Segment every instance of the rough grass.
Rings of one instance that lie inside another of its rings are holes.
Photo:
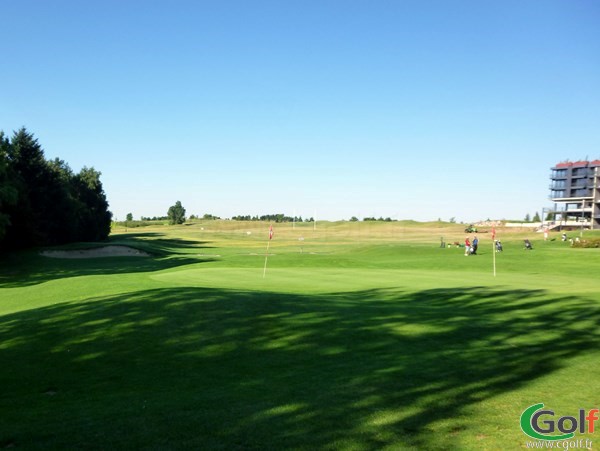
[[[545,242],[531,232],[498,230],[506,251],[496,255],[497,277],[492,277],[492,246],[489,236],[480,231],[480,256],[464,257],[462,249],[438,247],[441,235],[448,242],[464,240],[463,226],[438,223],[329,223],[277,226],[270,247],[266,278],[262,278],[268,225],[216,221],[178,227],[162,227],[111,236],[111,243],[132,246],[152,254],[151,258],[124,257],[75,261],[44,258],[33,251],[5,256],[0,281],[0,408],[0,445],[31,449],[523,449],[528,439],[519,429],[519,416],[525,408],[540,401],[565,416],[598,406],[600,359],[600,256],[596,249],[574,249],[559,240]],[[532,239],[534,251],[523,250],[522,238]]]

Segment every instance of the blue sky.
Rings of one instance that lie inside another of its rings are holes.
[[[110,206],[117,218],[162,215],[179,199],[189,213],[222,215],[283,213],[329,219],[371,216],[421,220],[521,219],[549,205],[549,168],[559,161],[600,158],[600,3],[596,1],[401,1],[101,1],[1,1],[0,129],[9,134],[23,125],[37,136],[48,158],[61,157],[76,171],[85,165],[99,169]]]

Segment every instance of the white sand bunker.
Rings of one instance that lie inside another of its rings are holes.
[[[82,259],[91,258],[114,257],[124,257],[128,256],[143,257],[149,257],[148,253],[126,246],[113,245],[109,246],[95,248],[75,250],[54,250],[42,251],[40,255],[53,258]]]

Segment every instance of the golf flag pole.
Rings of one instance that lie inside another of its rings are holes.
[[[269,248],[271,240],[273,236],[273,229],[272,225],[270,225],[269,230],[269,237],[266,250],[264,267],[263,274],[263,278],[265,278],[266,274],[267,264]]]
[[[492,236],[493,254],[492,252],[493,258],[493,276],[496,277],[496,245],[495,238],[496,234],[495,227],[492,227]]]

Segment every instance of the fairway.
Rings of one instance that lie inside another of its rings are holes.
[[[464,248],[440,247],[440,240],[464,242],[464,225],[447,223],[383,222],[275,224],[263,278],[269,223],[208,220],[179,226],[153,226],[112,232],[108,245],[130,247],[150,255],[74,259],[48,258],[35,249],[7,255],[1,259],[0,286],[0,448],[37,449],[176,449],[271,450],[524,449],[533,441],[520,430],[520,414],[532,404],[543,403],[560,417],[600,407],[600,249],[574,249],[553,232],[548,242],[533,231],[497,229],[505,252],[494,253],[489,230],[479,230],[479,255],[464,257]],[[78,250],[103,245],[83,243],[50,250]],[[575,434],[600,446],[599,433]],[[522,239],[529,238],[535,249],[526,252]]]

